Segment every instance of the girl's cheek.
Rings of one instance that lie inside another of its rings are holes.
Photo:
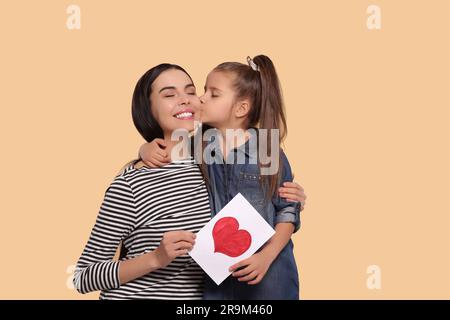
[[[210,119],[209,112],[207,111],[203,111],[201,114],[202,121],[205,122],[210,121]]]
[[[211,109],[209,105],[203,105],[202,108],[202,114],[208,115],[209,114]]]

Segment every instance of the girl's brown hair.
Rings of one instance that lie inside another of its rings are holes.
[[[279,129],[279,145],[284,140],[287,134],[287,127],[280,82],[273,63],[270,58],[264,55],[259,55],[249,60],[249,65],[237,62],[226,62],[217,66],[213,71],[230,73],[235,76],[233,84],[236,94],[236,101],[243,99],[250,99],[250,109],[247,120],[247,127],[258,127],[262,129]],[[276,174],[269,176],[261,176],[263,181],[267,187],[266,197],[271,197],[275,195],[281,178],[281,163],[279,163],[279,169]],[[271,130],[268,130],[267,141],[267,148],[269,153],[271,153]],[[253,61],[253,66],[250,65]]]

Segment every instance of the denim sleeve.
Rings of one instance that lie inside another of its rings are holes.
[[[298,231],[300,227],[300,202],[289,202],[279,196],[277,190],[277,194],[278,195],[274,196],[273,202],[275,209],[276,213],[275,220],[275,224],[289,222],[294,224],[295,228],[294,233]],[[288,160],[286,156],[282,150],[280,150],[280,155],[281,159],[280,166],[281,174],[280,185],[285,182],[292,182],[293,180],[292,171]]]

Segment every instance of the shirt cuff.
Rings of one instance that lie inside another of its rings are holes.
[[[119,269],[120,261],[104,261],[106,262],[95,263],[83,269],[81,268],[77,269],[74,274],[74,281],[75,287],[79,292],[83,294],[88,293],[94,291],[102,290],[115,289],[120,287],[119,273]]]
[[[294,232],[298,231],[300,227],[299,206],[301,204],[297,203],[295,208],[289,207],[291,208],[286,208],[276,213],[275,224],[282,223],[290,223],[294,224],[295,227]]]

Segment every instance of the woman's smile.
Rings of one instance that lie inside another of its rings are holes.
[[[194,116],[195,112],[190,108],[183,108],[183,109],[179,111],[173,115],[176,119],[181,120],[194,120]]]

